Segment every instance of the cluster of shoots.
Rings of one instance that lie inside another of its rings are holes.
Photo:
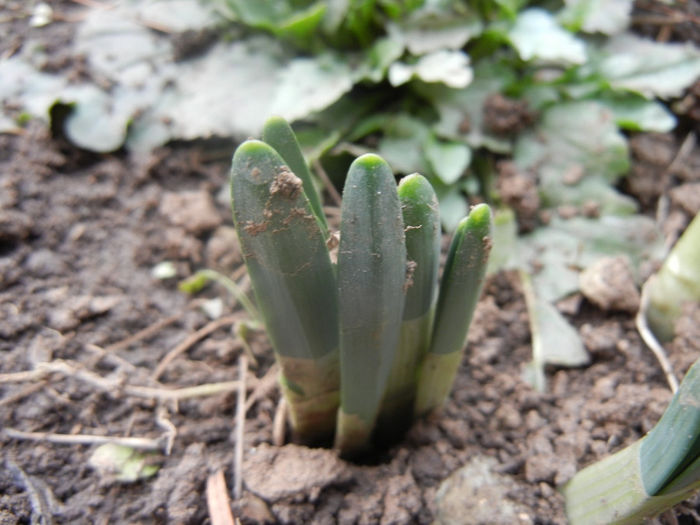
[[[492,235],[492,216],[486,204],[475,206],[455,230],[438,290],[441,229],[438,204],[433,188],[421,174],[406,175],[397,186],[393,172],[383,158],[369,153],[356,159],[349,168],[344,186],[337,257],[331,257],[329,228],[319,197],[293,131],[283,119],[273,118],[266,123],[261,141],[249,139],[238,147],[232,160],[231,191],[234,222],[261,315],[281,370],[280,385],[289,407],[290,421],[297,440],[311,444],[330,442],[346,457],[356,457],[370,451],[378,442],[395,441],[414,419],[440,408],[448,396],[458,368],[472,315],[483,284]]]

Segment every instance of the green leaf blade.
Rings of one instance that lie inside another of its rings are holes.
[[[642,478],[646,492],[651,496],[660,494],[692,463],[700,457],[700,360],[689,370],[677,392],[661,419],[643,440],[640,450],[640,465]]]
[[[406,249],[400,205],[393,175],[388,165],[380,156],[370,154],[359,157],[351,166],[346,180],[341,212],[341,236],[338,258],[338,276],[340,327],[341,378],[341,405],[336,436],[336,446],[343,454],[351,455],[367,448],[394,357],[403,314]]]
[[[273,147],[291,169],[294,174],[302,180],[304,192],[309,200],[311,206],[324,234],[327,233],[328,228],[325,216],[323,212],[320,196],[314,184],[307,164],[305,160],[298,141],[290,125],[282,117],[271,117],[264,125],[262,137],[263,141]]]
[[[430,348],[420,374],[416,404],[416,414],[425,414],[441,406],[448,394],[457,371],[457,368],[472,316],[484,282],[493,235],[493,223],[491,211],[488,205],[481,204],[474,207],[467,218],[462,220],[454,234],[443,273]]]
[[[290,406],[292,424],[300,438],[305,441],[315,441],[329,436],[333,431],[338,394],[338,306],[336,280],[324,239],[308,200],[304,194],[302,181],[291,172],[277,152],[262,141],[249,140],[239,146],[234,155],[231,172],[231,190],[234,222],[260,311],[282,370],[282,388]]]
[[[403,177],[397,189],[401,205],[406,238],[407,265],[406,294],[399,343],[385,391],[377,433],[389,442],[411,424],[417,383],[417,371],[429,344],[436,300],[441,235],[439,207],[435,192],[426,178],[418,174]]]

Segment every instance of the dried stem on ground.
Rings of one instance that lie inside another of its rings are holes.
[[[195,332],[191,334],[183,341],[164,356],[154,371],[151,376],[151,380],[157,381],[171,362],[183,353],[187,351],[190,347],[205,337],[222,327],[233,324],[246,314],[243,311],[238,313],[233,314],[214,320]]]
[[[209,517],[211,521],[212,525],[236,525],[230,507],[228,494],[225,480],[223,470],[219,470],[208,477],[206,487],[206,495]]]
[[[246,408],[245,395],[246,397],[246,379],[248,368],[248,359],[245,353],[239,357],[239,386],[237,399],[236,422],[235,452],[234,461],[234,499],[237,500],[241,497],[242,491],[242,471],[244,440],[244,431]]]

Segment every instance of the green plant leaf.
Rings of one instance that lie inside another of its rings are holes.
[[[279,117],[272,117],[265,122],[262,139],[277,151],[296,176],[300,178],[303,184],[303,189],[313,210],[323,234],[327,235],[328,226],[321,202],[321,198],[314,184],[311,174],[296,137],[290,125],[283,119]]]
[[[324,18],[326,11],[325,2],[310,3],[306,2],[300,6],[296,3],[288,0],[277,0],[273,2],[262,2],[255,0],[226,0],[231,13],[242,23],[257,28],[266,30],[279,37],[291,40],[300,45],[308,45],[312,37]]]
[[[612,38],[601,48],[601,57],[596,60],[595,67],[599,74],[607,80],[614,89],[634,91],[648,98],[659,97],[663,99],[680,96],[700,75],[700,50],[691,43],[667,43],[657,42],[626,33]]]
[[[590,101],[561,103],[551,107],[543,113],[536,129],[520,135],[515,144],[514,161],[523,169],[536,170],[539,176],[540,190],[545,206],[554,207],[565,204],[580,205],[587,201],[599,202],[601,214],[611,213],[622,214],[634,211],[634,206],[631,200],[615,191],[612,185],[628,169],[629,163],[627,142],[616,126],[611,112],[601,104]]]
[[[530,8],[523,11],[518,15],[514,25],[508,32],[508,38],[523,60],[528,61],[533,60],[564,65],[573,64],[583,64],[586,60],[586,51],[584,43],[572,34],[561,27],[551,13],[543,9],[537,8]]]
[[[399,86],[408,82],[415,77],[429,83],[441,83],[452,88],[463,88],[469,85],[473,78],[473,72],[469,64],[469,57],[462,51],[439,50],[422,56],[413,64],[409,64],[402,62],[396,62],[391,65],[388,72],[388,78],[393,87]]]
[[[406,247],[401,209],[393,174],[387,163],[377,155],[367,154],[356,159],[349,169],[344,188],[341,212],[341,234],[338,255],[338,281],[340,328],[341,381],[341,407],[336,434],[336,446],[343,454],[351,455],[367,448],[394,359],[403,316],[406,261]]]
[[[92,453],[88,461],[89,465],[97,471],[104,480],[112,479],[124,483],[132,483],[153,477],[159,470],[159,465],[155,462],[157,455],[152,452],[140,452],[130,447],[113,443],[106,443],[96,448]]]
[[[512,147],[509,140],[495,135],[485,129],[484,122],[483,108],[486,100],[490,95],[501,92],[508,83],[514,78],[512,70],[492,63],[483,63],[475,67],[473,80],[466,89],[452,89],[442,84],[427,84],[415,86],[416,91],[423,97],[429,101],[438,112],[439,121],[432,127],[438,136],[465,142],[473,148],[485,147],[499,153],[508,153]]]
[[[475,13],[469,13],[457,15],[450,10],[438,10],[427,6],[423,9],[416,11],[409,18],[388,26],[389,33],[399,36],[411,54],[418,56],[441,50],[460,50],[472,39],[481,33],[484,25]]]
[[[430,131],[427,125],[421,120],[403,113],[399,113],[386,121],[383,127],[384,136],[380,141],[378,147],[379,156],[387,160],[396,172],[407,173],[417,172],[426,173],[431,171],[425,158],[423,151],[424,144],[429,140]]]
[[[617,125],[624,129],[635,131],[642,131],[663,133],[671,131],[676,125],[676,118],[663,103],[653,100],[649,100],[633,94],[629,94],[622,96],[608,96],[597,100],[610,110]]]
[[[425,155],[432,168],[434,173],[447,185],[454,184],[464,173],[470,164],[472,155],[471,150],[465,143],[453,141],[445,142],[434,137],[427,141],[425,147]]]
[[[581,269],[586,267],[601,256],[627,254],[636,269],[642,261],[658,258],[663,252],[663,242],[654,221],[640,214],[630,216],[604,216],[594,219],[578,217],[567,220],[553,218],[549,225],[541,227],[519,239],[517,253],[510,263],[524,269],[532,275],[533,283],[538,297],[547,301],[556,301],[578,290],[579,274]]]
[[[559,14],[558,19],[572,31],[584,31],[590,33],[601,33],[609,35],[620,33],[626,29],[629,23],[633,5],[633,0],[565,0],[565,7]]]
[[[685,230],[669,254],[660,270],[648,280],[644,287],[645,294],[649,300],[644,313],[654,333],[660,340],[665,341],[672,339],[675,331],[675,321],[681,316],[683,305],[689,302],[700,302],[700,213],[698,213]]]
[[[483,284],[493,239],[492,234],[493,227],[491,210],[487,204],[477,204],[460,222],[452,238],[441,280],[433,330],[429,348],[419,372],[415,408],[416,415],[424,415],[442,406],[450,391],[456,375],[469,327]]]
[[[325,53],[312,58],[295,58],[281,71],[277,80],[276,89],[268,113],[279,115],[291,122],[313,112],[324,109],[332,104],[352,88],[354,81],[354,73],[347,64],[331,53]]]
[[[440,205],[441,221],[446,231],[451,232],[455,230],[462,219],[467,215],[469,208],[466,198],[457,189],[453,189],[438,196]]]
[[[534,388],[541,392],[546,390],[544,367],[549,364],[553,365],[570,367],[581,366],[589,363],[590,358],[577,331],[557,309],[554,305],[538,296],[531,283],[531,278],[525,272],[521,272],[524,293],[528,310],[533,352],[533,361],[527,365],[525,372],[526,380],[532,384]]]

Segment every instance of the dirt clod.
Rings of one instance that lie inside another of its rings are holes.
[[[264,444],[249,452],[243,465],[243,477],[246,488],[268,502],[274,502],[290,497],[307,495],[319,491],[328,486],[346,483],[353,477],[345,462],[341,461],[333,451],[326,449],[312,449],[291,444],[280,447],[274,447]]]
[[[166,217],[171,224],[182,227],[188,232],[196,235],[215,228],[221,224],[222,218],[215,206],[211,196],[207,191],[201,190],[197,191],[169,192],[164,195],[159,208],[160,212]]]
[[[580,283],[581,291],[586,298],[605,311],[614,310],[634,313],[639,309],[640,295],[634,280],[629,260],[623,256],[601,258],[583,271],[580,276]]]
[[[290,200],[294,200],[302,189],[302,182],[300,178],[284,167],[278,171],[278,173],[272,182],[270,188],[270,194],[275,195],[279,194],[280,196]]]

